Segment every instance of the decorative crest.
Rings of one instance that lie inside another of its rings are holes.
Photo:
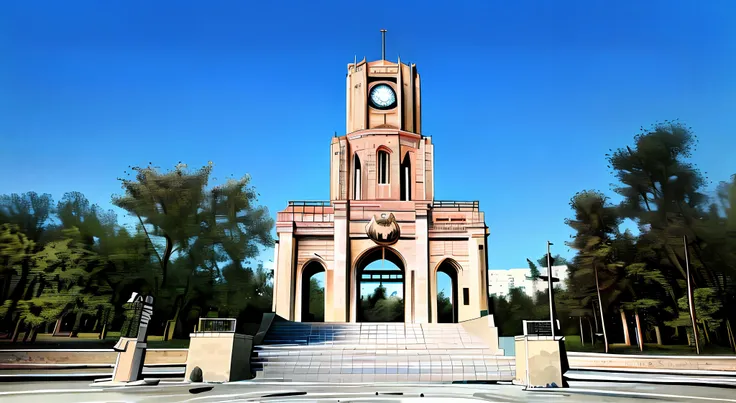
[[[366,227],[366,233],[370,239],[374,241],[377,244],[385,246],[393,244],[398,241],[400,234],[400,229],[393,214],[389,214],[387,218],[376,219],[374,215]]]

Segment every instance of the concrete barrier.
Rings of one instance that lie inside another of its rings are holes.
[[[10,368],[24,365],[114,365],[118,354],[111,349],[31,349],[19,350],[0,350],[0,368]],[[144,365],[151,366],[176,365],[186,365],[188,349],[147,349]]]
[[[568,357],[571,369],[608,369],[612,370],[619,369],[661,370],[718,371],[736,371],[736,355],[730,356],[675,356],[653,355],[634,355],[568,352]]]

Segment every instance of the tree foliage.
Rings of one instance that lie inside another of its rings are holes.
[[[113,203],[127,211],[135,219],[132,229],[122,225],[115,214],[91,203],[79,192],[67,192],[57,204],[49,195],[39,195],[33,192],[0,196],[0,277],[2,281],[0,315],[4,320],[0,326],[16,335],[25,329],[32,340],[37,332],[58,321],[69,324],[67,330],[74,335],[83,327],[88,331],[100,331],[108,325],[122,324],[122,304],[133,291],[155,295],[153,332],[163,332],[168,317],[180,335],[190,331],[200,316],[221,312],[245,322],[260,321],[261,313],[270,311],[272,294],[269,274],[256,259],[262,248],[271,246],[273,222],[267,209],[257,204],[258,193],[250,186],[250,178],[232,179],[220,186],[208,187],[212,164],[192,172],[181,164],[165,173],[151,166],[131,169],[130,177],[121,180],[124,194],[113,197]]]

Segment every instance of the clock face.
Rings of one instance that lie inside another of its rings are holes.
[[[385,84],[380,84],[373,87],[370,92],[369,96],[371,105],[375,108],[384,110],[389,109],[395,106],[396,102],[396,96],[393,90],[389,85]]]

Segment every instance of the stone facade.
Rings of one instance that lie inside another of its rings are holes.
[[[324,315],[325,322],[357,322],[360,294],[359,283],[366,265],[378,259],[388,259],[401,269],[403,279],[404,323],[437,323],[437,272],[442,271],[451,278],[454,314],[452,319],[458,323],[488,314],[487,280],[487,239],[489,231],[477,202],[434,201],[434,147],[430,138],[421,134],[421,115],[420,78],[415,66],[383,60],[369,62],[363,61],[348,65],[347,84],[346,135],[333,138],[330,147],[330,202],[291,202],[277,216],[278,243],[275,249],[273,311],[284,319],[301,322],[309,278],[315,273],[324,271],[325,302]]]

